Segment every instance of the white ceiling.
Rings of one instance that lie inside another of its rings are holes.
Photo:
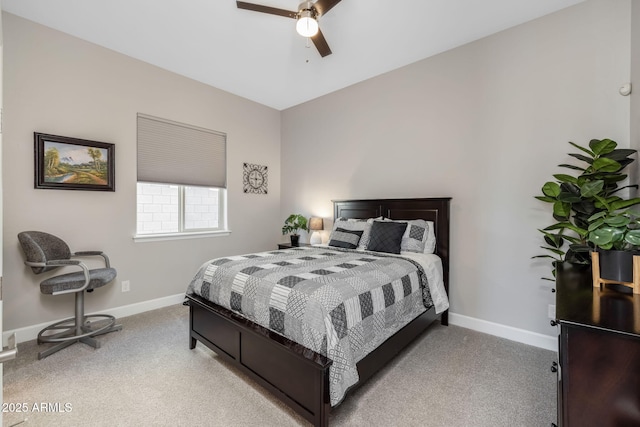
[[[306,48],[306,39],[296,33],[294,19],[237,9],[235,0],[1,0],[3,10],[235,94],[281,110],[541,16],[584,1],[576,0],[344,0],[320,19],[320,26],[333,54],[321,59],[312,43]],[[296,11],[298,0],[254,0],[250,2]]]

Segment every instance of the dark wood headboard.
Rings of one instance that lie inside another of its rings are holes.
[[[334,220],[340,217],[362,219],[382,216],[386,218],[399,220],[422,219],[434,222],[436,238],[436,248],[435,253],[442,259],[444,284],[448,295],[449,291],[449,269],[450,261],[449,257],[450,227],[450,198],[418,198],[414,199],[379,199],[357,200],[334,200]]]

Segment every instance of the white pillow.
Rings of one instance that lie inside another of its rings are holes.
[[[436,243],[435,229],[433,221],[425,221],[428,225],[427,239],[425,243],[425,248],[423,253],[428,254],[435,253]]]

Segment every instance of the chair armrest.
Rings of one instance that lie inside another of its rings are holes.
[[[63,266],[74,265],[78,265],[83,264],[79,261],[75,260],[49,260],[44,263],[45,266]]]
[[[100,251],[80,251],[71,254],[72,257],[93,256],[102,256],[104,260],[106,268],[110,268],[110,261],[108,257],[104,252]]]

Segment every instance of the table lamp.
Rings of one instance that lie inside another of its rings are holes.
[[[318,217],[311,217],[309,221],[309,229],[314,231],[311,235],[309,243],[313,245],[322,243],[322,238],[320,232],[318,231],[323,230],[323,219]]]

